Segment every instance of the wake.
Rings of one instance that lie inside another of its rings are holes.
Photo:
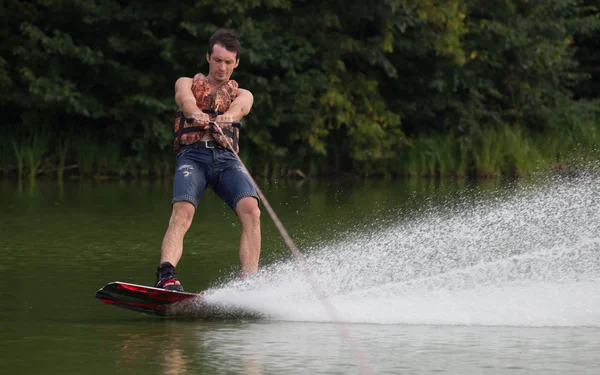
[[[501,325],[518,326],[600,326],[600,177],[590,174],[572,178],[554,177],[535,184],[496,191],[490,194],[477,193],[454,197],[446,203],[429,205],[394,223],[362,227],[344,239],[309,250],[305,255],[311,270],[344,322],[386,324]],[[236,281],[214,288],[206,295],[206,301],[225,309],[250,311],[269,320],[325,322],[331,320],[297,265],[291,261],[270,264],[248,283]]]

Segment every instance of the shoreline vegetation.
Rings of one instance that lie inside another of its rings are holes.
[[[0,178],[31,182],[40,179],[167,179],[173,176],[174,154],[171,148],[175,111],[173,86],[177,79],[207,72],[206,56],[209,38],[219,27],[233,28],[239,35],[243,50],[232,78],[254,94],[254,104],[241,129],[240,156],[253,176],[264,178],[404,178],[421,179],[522,177],[543,171],[568,172],[597,159],[600,146],[600,8],[597,0],[491,0],[486,2],[466,0],[398,0],[367,3],[357,0],[340,2],[270,1],[262,2],[241,0],[216,6],[208,1],[183,1],[142,5],[137,1],[100,2],[91,0],[37,1],[6,0],[0,3],[4,22],[0,24],[0,104],[3,130],[0,145]]]
[[[574,129],[564,129],[558,132],[534,136],[521,126],[487,127],[478,135],[471,138],[459,137],[451,133],[447,135],[417,136],[394,157],[358,166],[357,171],[345,170],[332,170],[329,164],[313,160],[306,163],[309,167],[305,170],[286,166],[285,162],[257,157],[242,149],[240,156],[252,174],[264,178],[316,179],[341,177],[353,179],[369,177],[381,178],[432,179],[458,178],[487,179],[502,177],[523,177],[542,171],[553,171],[566,173],[600,159],[600,126],[591,123]],[[154,153],[124,153],[122,147],[116,143],[106,142],[102,144],[91,138],[76,140],[65,135],[59,137],[37,132],[27,138],[11,138],[11,142],[0,145],[0,180],[58,180],[73,179],[90,180],[94,179],[113,180],[172,179],[175,154],[169,149]]]

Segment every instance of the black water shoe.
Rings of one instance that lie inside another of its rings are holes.
[[[175,268],[170,262],[165,262],[160,265],[157,270],[156,277],[156,282],[155,286],[166,290],[183,292],[184,291],[183,287],[177,279],[176,275]]]

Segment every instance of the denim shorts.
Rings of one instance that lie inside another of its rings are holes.
[[[222,148],[196,148],[192,146],[186,146],[177,155],[177,160],[173,186],[173,193],[172,204],[181,201],[189,201],[196,208],[204,191],[209,185],[217,195],[230,206],[234,213],[237,202],[245,197],[255,197],[260,204],[258,195],[250,177],[232,152]]]

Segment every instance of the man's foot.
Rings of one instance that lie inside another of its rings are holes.
[[[176,275],[175,268],[170,262],[165,262],[160,265],[157,270],[156,277],[156,282],[155,286],[166,290],[177,291],[183,292],[184,290],[181,284],[177,279]]]

